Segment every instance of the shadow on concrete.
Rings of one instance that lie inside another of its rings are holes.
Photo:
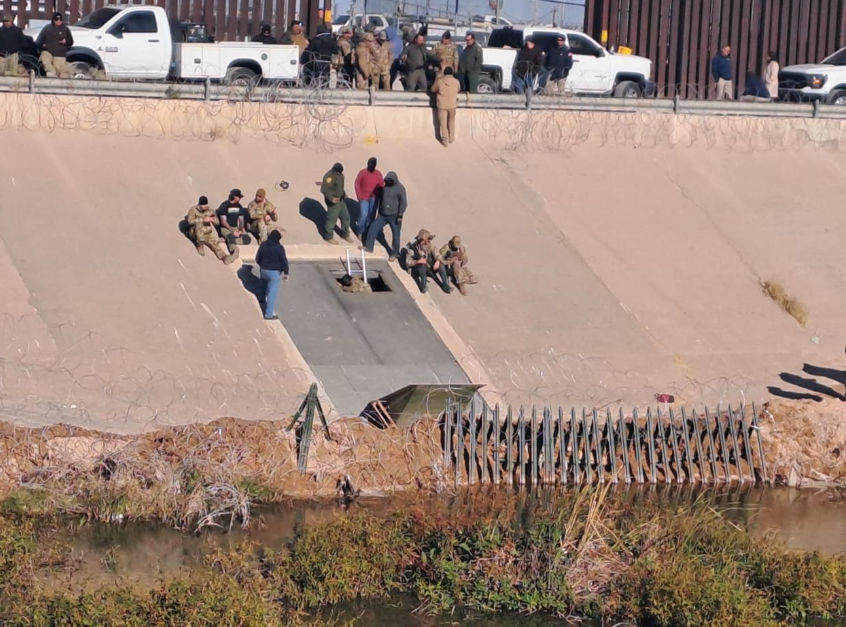
[[[781,380],[790,385],[805,391],[786,390],[775,386],[769,386],[768,390],[772,395],[793,400],[813,400],[820,403],[825,396],[846,402],[846,393],[837,390],[829,385],[822,383],[815,378],[811,378],[789,373],[780,373]],[[803,372],[814,377],[819,377],[835,381],[840,384],[846,383],[846,372],[840,370],[815,366],[806,362],[803,367]]]
[[[321,202],[315,199],[306,197],[300,202],[299,211],[300,215],[306,218],[312,222],[321,238],[324,238],[324,230],[327,217],[327,210]],[[344,200],[350,215],[351,231],[356,223],[361,210],[358,202],[348,198]],[[334,233],[340,235],[344,235],[339,226],[335,224]]]
[[[237,271],[238,278],[241,280],[242,284],[247,291],[255,296],[258,303],[262,311],[264,311],[265,305],[265,282],[253,273],[254,266],[251,264],[243,264]]]

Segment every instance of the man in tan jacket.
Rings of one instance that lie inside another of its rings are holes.
[[[446,147],[455,140],[455,120],[458,95],[460,91],[460,85],[454,74],[453,67],[446,67],[442,77],[438,78],[431,89],[436,95],[436,104],[438,113],[440,140],[443,146]]]

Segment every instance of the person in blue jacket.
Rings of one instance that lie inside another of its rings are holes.
[[[733,79],[732,74],[731,49],[729,45],[724,45],[720,51],[713,59],[711,65],[712,74],[716,82],[714,90],[716,100],[734,100]]]

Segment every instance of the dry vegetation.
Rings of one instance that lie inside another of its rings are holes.
[[[762,281],[761,286],[765,294],[775,302],[781,309],[792,317],[804,327],[809,319],[809,314],[806,308],[794,297],[789,294],[784,286],[775,281]]]

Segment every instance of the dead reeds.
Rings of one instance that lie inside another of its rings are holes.
[[[806,326],[809,316],[807,309],[794,297],[789,294],[784,286],[780,282],[766,280],[761,283],[762,291],[772,300],[785,312],[796,320],[802,327]]]

